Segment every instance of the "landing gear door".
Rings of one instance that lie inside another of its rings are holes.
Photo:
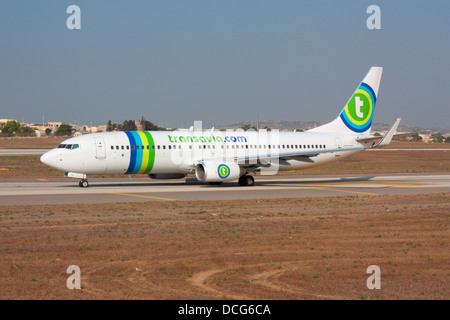
[[[105,159],[106,157],[106,149],[103,138],[94,138],[96,146],[96,158],[99,159]]]

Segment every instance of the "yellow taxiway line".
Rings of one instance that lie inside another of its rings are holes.
[[[344,181],[342,182],[327,182],[323,183],[319,182],[315,183],[316,182],[310,183],[300,183],[299,185],[309,184],[314,185],[343,185],[362,184],[383,185],[402,186],[411,186],[422,185],[426,185],[428,184],[420,183],[411,183],[393,182],[373,181]]]
[[[169,201],[177,201],[177,199],[166,198],[160,197],[149,196],[139,195],[123,193],[110,193],[112,194],[126,196],[137,197],[153,199]]]
[[[333,191],[338,192],[351,193],[356,194],[373,195],[377,195],[379,194],[365,192],[353,191],[337,189],[328,188],[316,187],[318,188],[314,187],[310,189],[314,189],[316,190]]]

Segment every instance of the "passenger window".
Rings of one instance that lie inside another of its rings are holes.
[[[160,150],[160,145],[159,146],[158,144],[157,149]]]
[[[119,146],[116,146],[116,150],[119,150]]]
[[[171,145],[170,146],[169,144],[168,149],[171,149]]]
[[[165,151],[166,147],[166,146],[164,145],[162,146]]]
[[[133,144],[131,147],[132,150],[135,150],[135,146]]]
[[[136,149],[139,150],[139,145],[138,146],[137,144]]]
[[[128,151],[130,149],[129,145],[127,145],[126,148]]]

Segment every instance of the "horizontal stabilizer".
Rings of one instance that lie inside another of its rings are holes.
[[[394,124],[388,132],[378,144],[373,147],[383,147],[389,145],[390,141],[391,143],[392,138],[394,135],[401,120],[401,118],[398,118]]]

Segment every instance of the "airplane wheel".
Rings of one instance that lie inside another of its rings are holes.
[[[238,182],[240,186],[253,186],[255,182],[254,183],[254,178],[250,175],[244,175],[240,177]]]
[[[255,182],[253,177],[249,175],[244,176],[246,177],[247,181],[247,185],[249,186],[253,186]]]
[[[79,182],[79,186],[83,188],[87,188],[89,185],[87,180],[84,179]]]
[[[240,177],[238,181],[240,186],[247,186],[248,184],[247,176],[245,175],[244,175]]]

